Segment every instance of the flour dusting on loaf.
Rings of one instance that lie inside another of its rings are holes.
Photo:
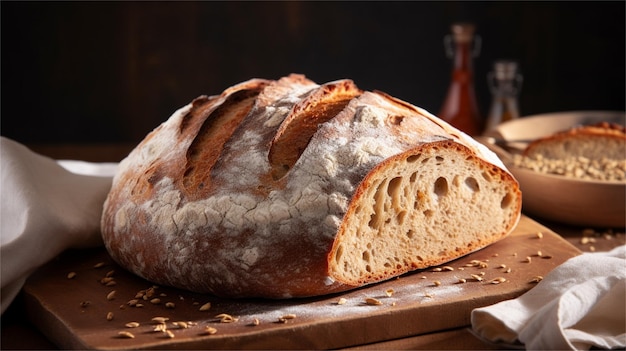
[[[497,157],[480,144],[424,110],[380,92],[362,91],[348,79],[319,85],[301,75],[294,74],[277,80],[253,79],[234,86],[215,96],[202,96],[175,112],[170,118],[148,135],[121,163],[103,210],[102,233],[108,251],[120,265],[155,283],[228,297],[253,297],[284,298],[320,295],[343,291],[394,277],[407,272],[449,261],[500,240],[514,228],[520,216],[521,194],[517,183]]]

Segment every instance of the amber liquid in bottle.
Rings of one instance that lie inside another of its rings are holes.
[[[477,55],[477,44],[475,44],[474,27],[472,24],[454,24],[452,27],[452,35],[446,37],[449,55],[453,56],[453,67],[450,85],[445,100],[438,116],[455,127],[472,136],[481,135],[483,128],[483,121],[478,108],[474,85],[473,56]]]

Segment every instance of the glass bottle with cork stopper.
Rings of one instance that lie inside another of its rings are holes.
[[[520,115],[518,103],[518,95],[521,89],[522,82],[523,78],[519,71],[517,62],[512,60],[499,60],[494,62],[493,71],[488,74],[487,78],[492,96],[492,101],[486,125],[485,132],[489,132],[500,124],[507,121],[519,118]]]
[[[447,56],[453,59],[453,67],[450,84],[443,104],[438,116],[455,127],[472,136],[480,135],[483,130],[483,119],[479,112],[474,85],[474,79],[473,58],[479,56],[481,40],[479,36],[475,35],[475,26],[470,23],[456,23],[451,26],[451,34],[444,36],[444,42]]]

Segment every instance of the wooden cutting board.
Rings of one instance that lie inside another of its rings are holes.
[[[24,299],[29,319],[53,342],[61,348],[115,350],[138,349],[324,349],[362,345],[470,325],[470,310],[519,296],[536,285],[536,277],[545,276],[555,267],[581,252],[555,233],[524,216],[512,235],[486,248],[437,268],[419,271],[385,282],[341,294],[322,297],[279,301],[257,300],[230,300],[163,287],[158,287],[123,270],[113,262],[103,248],[68,252],[41,269],[29,279],[24,288]],[[168,318],[165,327],[170,333],[155,330],[159,324],[153,320],[154,316]],[[227,324],[216,316],[226,313],[237,320]],[[151,298],[136,297],[139,292],[153,291]],[[120,337],[118,332],[131,332],[135,338]],[[131,329],[124,325],[136,321],[140,326]],[[379,305],[367,304],[366,299],[375,298]],[[206,334],[206,327],[215,328],[216,334]],[[199,310],[206,302],[212,306],[207,310]],[[139,304],[132,306],[134,298]]]

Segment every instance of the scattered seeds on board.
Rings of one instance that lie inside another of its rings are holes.
[[[496,278],[495,278],[490,281],[491,284],[498,284],[502,283],[506,281],[506,278],[500,277]]]
[[[256,326],[260,325],[260,322],[258,318],[253,318],[253,320],[247,325],[252,326]]]
[[[207,335],[212,335],[217,333],[217,329],[213,327],[207,326],[206,326],[202,334]]]
[[[542,239],[543,238],[543,234],[542,232],[538,232],[537,231],[536,236],[538,239]]]
[[[176,326],[181,329],[185,329],[189,328],[189,324],[183,321],[179,321],[177,322],[173,322],[173,325]]]
[[[77,273],[72,271],[73,272],[69,272],[67,275],[67,279],[72,279],[76,277]]]
[[[471,276],[474,280],[479,281],[479,282],[483,280],[483,279],[480,275],[472,274],[471,275]]]
[[[136,328],[140,326],[140,323],[136,322],[129,322],[125,324],[125,327],[130,328]]]
[[[366,298],[365,300],[365,304],[368,305],[382,305],[382,302],[380,300],[373,298]]]
[[[167,329],[167,325],[165,323],[162,323],[155,325],[153,329],[154,332],[165,332]]]
[[[433,268],[432,271],[433,272],[441,272],[442,270],[442,268],[440,267],[435,267],[437,268]]]
[[[105,262],[100,262],[96,263],[93,267],[94,268],[100,268],[106,265]]]
[[[530,256],[528,256],[522,261],[526,263],[531,263],[532,260]]]
[[[113,290],[107,294],[106,298],[107,300],[111,300],[115,299],[116,293],[116,292],[117,291]]]
[[[108,312],[106,316],[106,320],[108,321],[112,321],[114,317],[114,316],[113,312]]]
[[[438,281],[433,281],[433,285],[436,286],[440,286],[441,284],[441,282],[437,280]]]
[[[158,298],[154,298],[150,300],[150,303],[155,304],[160,304],[161,302],[162,301]]]
[[[212,303],[208,302],[204,304],[199,308],[199,311],[207,311],[211,308],[211,304]]]
[[[131,339],[135,337],[133,334],[127,331],[121,331],[119,332],[118,333],[118,337],[125,338],[131,338]]]
[[[388,289],[385,292],[385,293],[387,297],[391,297],[395,292],[394,289],[390,289],[392,288]]]
[[[165,305],[165,307],[171,309],[175,308],[175,303],[173,302],[166,302]]]
[[[532,278],[529,282],[530,283],[539,283],[542,279],[543,281],[543,276],[536,276]]]
[[[466,279],[462,278],[458,280],[458,283],[461,284],[466,283]]]
[[[151,320],[152,322],[157,323],[163,324],[167,322],[170,319],[166,317],[162,317],[158,316],[160,317],[153,317]]]
[[[165,330],[164,334],[166,338],[174,338],[175,336],[175,335],[172,331],[168,330]]]
[[[442,267],[442,270],[445,271],[453,271],[454,269],[453,267],[449,266],[446,266]]]
[[[344,298],[340,298],[337,302],[337,305],[342,305],[346,303],[348,301]]]
[[[214,318],[220,319],[220,323],[233,323],[238,321],[238,318],[236,318],[228,314],[222,313],[223,314],[219,314]]]

